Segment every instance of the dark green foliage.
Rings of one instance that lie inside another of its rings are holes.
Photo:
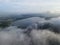
[[[11,23],[11,21],[9,20],[5,21],[3,21],[0,23],[0,27],[3,28],[8,27]]]

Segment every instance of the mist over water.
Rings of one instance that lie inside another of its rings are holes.
[[[9,23],[9,25],[6,25],[6,27],[1,26],[0,29],[0,45],[60,45],[60,17],[56,17],[48,19],[47,17],[48,20],[47,20],[44,18],[39,17],[35,16],[36,17],[31,17],[24,19],[26,18],[22,19],[20,17],[20,20],[15,20],[11,23]],[[7,23],[8,24],[6,21],[6,23],[3,23],[6,24]],[[14,17],[14,19],[15,19],[15,18]],[[2,27],[3,27],[3,28],[2,29]],[[5,26],[5,25],[4,25],[4,26]]]

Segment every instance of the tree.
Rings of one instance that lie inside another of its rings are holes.
[[[2,21],[0,24],[0,27],[3,28],[7,27],[11,24],[11,20],[4,20],[6,21]]]

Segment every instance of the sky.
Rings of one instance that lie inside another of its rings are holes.
[[[0,12],[6,12],[19,13],[35,13],[48,12],[48,11],[51,12],[60,12],[60,0],[0,0]]]

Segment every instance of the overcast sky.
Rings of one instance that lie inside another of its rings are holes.
[[[49,11],[53,12],[60,11],[60,0],[0,0],[0,11],[3,12],[11,12],[24,13],[37,13]]]

